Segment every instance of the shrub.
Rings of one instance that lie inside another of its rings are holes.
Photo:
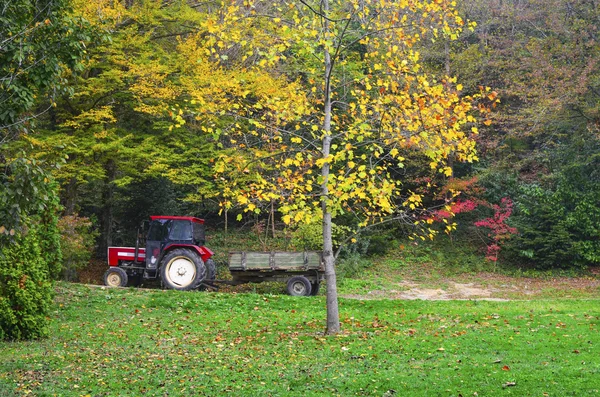
[[[519,232],[506,246],[506,252],[517,265],[526,264],[538,269],[561,268],[559,269],[580,268],[600,264],[600,138],[590,130],[588,133],[579,132],[570,136],[553,150],[546,153],[545,164],[547,173],[532,183],[515,186],[511,178],[488,178],[486,188],[496,186],[495,192],[510,192],[515,202],[515,211],[511,219],[511,225],[516,227]]]
[[[357,238],[357,243],[361,243],[366,246],[364,250],[367,256],[381,256],[387,254],[391,250],[392,250],[396,247],[398,242],[393,234],[394,230],[390,229],[391,230],[378,230],[377,234],[373,233],[367,236],[362,236],[362,235]]]
[[[589,175],[581,178],[581,170],[571,170],[562,174],[555,190],[544,189],[539,186],[528,186],[523,189],[524,192],[520,199],[515,221],[520,233],[511,246],[513,255],[539,269],[582,267],[600,263],[600,188]]]
[[[90,219],[86,217],[80,217],[77,215],[62,216],[58,221],[58,227],[60,231],[60,244],[62,252],[62,268],[60,274],[62,278],[68,281],[76,280],[77,276],[76,271],[87,265],[93,252],[98,232],[92,229],[92,223]]]
[[[50,193],[45,208],[39,216],[40,218],[37,224],[39,231],[41,253],[43,261],[47,264],[50,278],[57,279],[61,272],[63,258],[61,248],[61,241],[58,222],[58,214],[61,210],[57,193],[58,187],[56,183],[50,183]]]
[[[292,233],[292,238],[291,245],[297,249],[302,250],[322,250],[323,244],[323,238],[322,223],[311,223],[309,224],[300,224]],[[350,231],[349,227],[334,224],[332,229],[334,249],[336,249],[340,244],[344,243],[344,240]]]
[[[50,182],[50,177],[38,161],[21,158],[10,163],[5,167],[8,171],[0,175],[0,204],[0,229],[0,317],[0,339],[31,339],[48,335],[48,315],[52,302],[53,282],[61,266],[61,256],[59,236],[56,220],[59,207],[55,183]]]
[[[493,216],[491,217],[480,220],[474,223],[475,227],[484,228],[488,229],[487,238],[487,252],[486,259],[496,263],[501,246],[506,240],[508,240],[517,233],[517,229],[508,225],[507,222],[513,211],[513,203],[511,199],[507,197],[501,199],[500,205],[490,205],[494,212]]]
[[[359,276],[367,269],[373,266],[372,262],[363,256],[356,252],[353,252],[340,257],[337,261],[337,271],[336,271],[338,279],[350,278]]]
[[[38,222],[34,227],[24,230],[13,238],[9,245],[4,247],[0,256],[0,339],[31,339],[46,336],[48,332],[48,316],[52,302],[53,288],[49,273],[49,267],[42,254],[39,233],[40,226]]]
[[[315,250],[322,250],[323,240],[322,225],[318,223],[313,223],[311,224],[302,224],[297,227],[292,233],[292,245],[298,249]]]

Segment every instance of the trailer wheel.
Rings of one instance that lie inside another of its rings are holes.
[[[321,283],[317,281],[316,283],[311,283],[311,296],[317,296],[320,290],[320,285]]]
[[[104,282],[106,286],[111,287],[123,287],[127,286],[128,280],[128,276],[124,269],[117,267],[111,267],[104,273]]]
[[[311,292],[311,283],[306,277],[302,276],[294,276],[288,280],[287,285],[287,290],[290,296],[310,296]]]
[[[203,261],[197,253],[191,250],[185,249],[174,249],[166,254],[162,261],[161,270],[161,279],[166,288],[178,290],[189,290],[197,288],[206,276],[206,268]]]

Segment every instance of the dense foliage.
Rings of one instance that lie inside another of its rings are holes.
[[[57,223],[60,234],[56,233],[60,238],[60,248],[62,252],[62,265],[60,271],[60,275],[61,279],[71,281],[77,280],[77,270],[83,268],[88,264],[93,252],[98,232],[94,230],[92,221],[88,218],[75,215],[67,215],[60,218]]]
[[[69,2],[65,0],[18,0],[3,2],[0,8],[0,143],[25,131],[30,127],[36,116],[48,112],[54,104],[54,99],[62,92],[73,90],[66,84],[65,75],[82,67],[79,62],[90,39],[83,20],[69,13]]]
[[[552,268],[583,267],[598,264],[599,224],[597,215],[600,208],[598,196],[597,157],[599,153],[600,121],[600,65],[597,61],[600,51],[600,8],[595,0],[574,2],[559,0],[505,1],[464,0],[458,4],[466,15],[478,23],[473,35],[463,35],[459,41],[449,45],[446,55],[440,47],[430,49],[426,54],[433,68],[449,67],[459,75],[471,90],[482,83],[498,90],[501,101],[497,111],[492,114],[493,123],[482,127],[478,148],[482,161],[478,169],[458,169],[458,176],[477,175],[484,190],[476,196],[492,205],[500,205],[502,199],[509,198],[514,204],[512,216],[507,219],[507,225],[518,229],[513,238],[505,240],[499,252],[500,258],[520,267]],[[490,214],[481,213],[480,217],[487,218]]]
[[[521,232],[510,248],[523,260],[530,262],[533,266],[547,268],[558,267],[562,268],[581,267],[600,263],[600,139],[589,135],[582,139],[555,153],[558,168],[545,183],[530,184],[522,186],[519,198],[519,208],[514,221]]]
[[[49,166],[34,159],[30,159],[22,155],[11,160],[7,160],[2,164],[4,173],[0,173],[0,223],[0,237],[9,235],[14,236],[23,225],[23,219],[52,207],[53,199],[55,195],[55,186],[50,185]]]

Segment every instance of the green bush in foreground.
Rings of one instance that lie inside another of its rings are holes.
[[[0,339],[30,339],[42,337],[48,335],[48,314],[52,304],[53,292],[52,283],[49,276],[49,267],[42,254],[37,228],[32,228],[15,236],[11,242],[3,247],[0,257]]]

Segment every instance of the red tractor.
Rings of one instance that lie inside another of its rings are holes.
[[[204,246],[205,240],[204,220],[194,217],[172,216],[151,216],[148,232],[145,239],[145,247],[140,247],[139,232],[135,247],[108,247],[108,254],[109,267],[104,276],[105,285],[112,287],[128,285],[130,279],[139,281],[160,279],[165,288],[180,290],[189,290],[198,288],[201,283],[214,280],[216,271],[214,262],[211,258],[214,252]]]

